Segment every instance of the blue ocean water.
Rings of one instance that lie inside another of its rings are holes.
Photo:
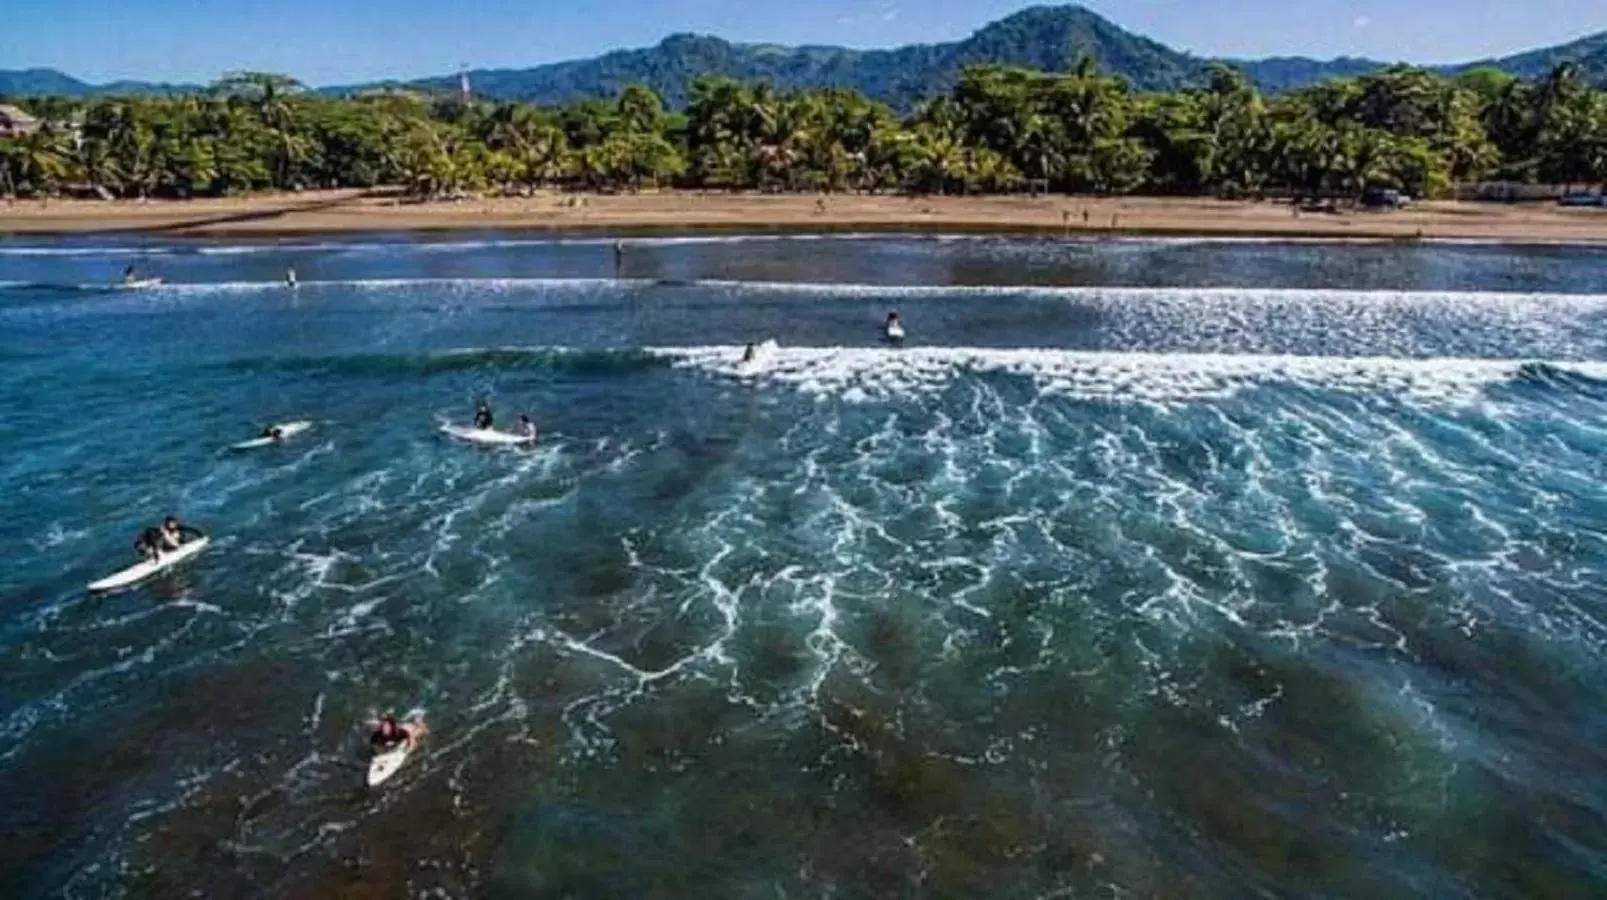
[[[1607,424],[1607,250],[1572,247],[867,236],[637,237],[615,272],[611,238],[470,237],[181,242],[97,238],[0,240],[0,537],[13,551],[0,584],[0,889],[4,897],[333,896],[528,897],[1587,897],[1607,892]],[[195,562],[124,593],[91,597],[83,585],[129,561],[134,532],[172,511],[211,532],[215,544]],[[426,711],[433,730],[423,752],[378,792],[362,788],[363,721],[382,709]],[[467,420],[483,395],[505,423],[528,410],[544,432],[537,450],[487,450],[450,442],[437,426]],[[308,418],[316,428],[279,448],[229,451],[269,422]],[[130,259],[170,283],[148,292],[107,289]],[[877,325],[894,308],[912,332],[906,347],[882,346]],[[744,343],[777,340],[757,367],[739,363]]]

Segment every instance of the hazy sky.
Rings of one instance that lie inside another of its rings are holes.
[[[652,44],[673,31],[711,33],[734,40],[876,47],[960,39],[987,22],[1034,4],[1017,0],[459,0],[393,0],[383,4],[324,0],[7,0],[0,24],[0,68],[53,67],[94,82],[126,78],[207,82],[228,69],[283,71],[315,84],[446,73],[459,67],[521,67],[596,54],[609,49]],[[1124,27],[1180,49],[1218,56],[1349,55],[1418,62],[1461,61],[1557,43],[1607,29],[1607,0],[1376,0],[1089,0],[1086,5]]]

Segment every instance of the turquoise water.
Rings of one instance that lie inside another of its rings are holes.
[[[610,241],[486,234],[431,242],[384,237],[268,243],[0,240],[0,535],[14,551],[0,585],[0,887],[4,897],[331,896],[535,897],[1586,897],[1607,891],[1607,462],[1607,251],[1583,248],[887,237],[638,239],[615,274]],[[216,543],[195,562],[126,593],[92,598],[82,586],[127,561],[134,532],[171,511],[210,531]],[[417,707],[433,725],[425,751],[379,792],[362,788],[364,718]],[[485,394],[505,424],[529,410],[544,430],[534,452],[486,450],[446,441],[438,424],[466,420]],[[306,418],[316,429],[279,448],[228,452],[268,422]],[[105,291],[130,258],[171,283],[152,292]],[[889,308],[907,321],[909,346],[882,347],[876,328]],[[743,343],[774,337],[782,346],[755,372],[738,365]],[[291,265],[304,283],[293,293],[276,283]]]

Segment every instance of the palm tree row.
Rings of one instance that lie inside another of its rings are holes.
[[[686,110],[670,113],[652,89],[632,84],[611,100],[590,99],[554,110],[389,92],[344,99],[312,95],[284,76],[248,72],[228,77],[203,94],[170,98],[38,99],[20,101],[46,123],[32,134],[0,142],[0,194],[48,196],[77,185],[125,197],[226,195],[260,190],[397,185],[422,198],[486,191],[524,191],[550,185],[611,191],[663,186],[781,191],[1068,192],[1351,197],[1372,186],[1437,197],[1459,182],[1585,183],[1607,181],[1607,91],[1592,88],[1566,63],[1533,83],[1483,69],[1453,79],[1405,66],[1273,97],[1262,96],[1238,70],[1216,65],[1201,88],[1172,93],[1139,93],[1085,61],[1065,74],[986,65],[965,70],[954,88],[903,117],[849,89],[776,94],[769,86],[711,77],[694,82]]]

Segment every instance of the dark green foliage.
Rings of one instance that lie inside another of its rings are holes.
[[[164,98],[43,98],[23,102],[45,126],[0,145],[0,193],[40,196],[76,187],[128,197],[220,195],[257,190],[399,185],[419,198],[487,191],[522,192],[548,185],[622,191],[661,186],[778,191],[1006,192],[1026,189],[1113,194],[1139,192],[1255,197],[1275,194],[1352,200],[1368,188],[1395,188],[1417,196],[1442,196],[1454,183],[1496,179],[1558,183],[1607,181],[1607,92],[1588,85],[1579,66],[1564,64],[1529,82],[1487,68],[1451,78],[1425,69],[1395,67],[1268,97],[1242,71],[1217,62],[1204,67],[1193,85],[1169,92],[1143,91],[1101,69],[1093,53],[1071,56],[1069,43],[1050,71],[993,65],[965,67],[950,89],[927,97],[905,116],[849,87],[790,91],[715,75],[690,80],[683,112],[668,112],[664,97],[646,84],[623,84],[612,99],[583,98],[557,108],[390,91],[345,98],[306,93],[292,78],[264,73],[234,73],[203,93]]]

